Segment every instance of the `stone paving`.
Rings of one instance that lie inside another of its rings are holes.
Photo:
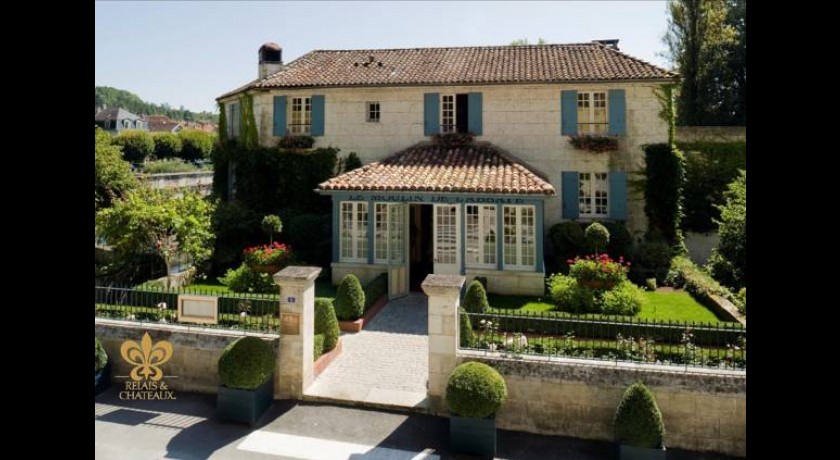
[[[362,405],[421,409],[425,407],[426,389],[428,374],[428,316],[427,297],[421,293],[413,293],[405,297],[389,302],[377,316],[360,333],[342,333],[343,351],[305,392],[306,399],[353,401]]]

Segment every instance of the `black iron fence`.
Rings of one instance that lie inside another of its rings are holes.
[[[462,329],[461,348],[502,352],[508,355],[537,355],[620,361],[630,361],[685,366],[746,370],[746,327],[738,323],[704,323],[644,320],[632,318],[586,315],[563,317],[548,313],[482,313],[464,313],[469,319],[474,332],[474,339],[465,336]]]
[[[95,286],[95,317],[117,319],[137,322],[182,324],[202,327],[279,333],[279,296],[272,294],[238,294],[226,293],[222,294],[188,288],[170,289],[151,287],[134,288],[130,287],[113,287]],[[217,299],[217,320],[215,324],[193,322],[185,320],[179,322],[178,307],[178,295],[204,296]]]

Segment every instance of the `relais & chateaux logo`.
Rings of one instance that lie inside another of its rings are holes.
[[[174,391],[170,390],[163,379],[164,373],[161,365],[170,360],[173,354],[172,344],[164,339],[154,343],[146,331],[139,344],[132,340],[125,340],[120,349],[121,356],[125,361],[134,366],[130,372],[123,391],[119,392],[119,398],[126,400],[175,400]]]

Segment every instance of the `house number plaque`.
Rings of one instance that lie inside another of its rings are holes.
[[[300,314],[296,313],[287,313],[283,312],[285,313],[281,313],[281,335],[300,335]]]

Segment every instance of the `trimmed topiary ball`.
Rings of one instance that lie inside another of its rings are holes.
[[[594,222],[588,226],[584,232],[585,237],[590,246],[594,249],[596,253],[601,252],[607,248],[610,238],[610,234],[605,226],[597,222]]]
[[[653,395],[644,384],[638,382],[627,388],[618,406],[614,421],[616,437],[616,441],[623,444],[644,448],[659,449],[663,447],[665,431],[661,413]]]
[[[365,304],[365,295],[358,278],[352,274],[348,274],[342,280],[338,288],[334,304],[336,315],[339,320],[354,321],[363,315]]]
[[[107,353],[98,338],[95,338],[95,372],[98,372],[106,366],[108,359]]]
[[[482,284],[478,280],[474,280],[469,286],[464,299],[464,307],[468,312],[475,313],[485,313],[489,307],[486,292]]]
[[[507,397],[507,390],[505,382],[501,375],[494,369],[486,364],[475,362],[467,362],[456,367],[449,378],[446,389],[446,401],[451,411],[455,414],[463,417],[486,418],[496,413]]]
[[[334,309],[332,300],[327,298],[316,298],[314,308],[315,312],[314,325],[314,334],[324,334],[323,347],[323,353],[331,351],[337,344],[340,334],[339,326],[336,314]]]
[[[269,380],[275,369],[277,360],[273,348],[268,342],[253,336],[247,336],[236,340],[225,348],[219,360],[218,367],[221,384],[229,388],[235,388],[249,390],[255,389]]]
[[[470,348],[474,347],[476,339],[471,323],[470,319],[463,307],[459,307],[460,347]]]

